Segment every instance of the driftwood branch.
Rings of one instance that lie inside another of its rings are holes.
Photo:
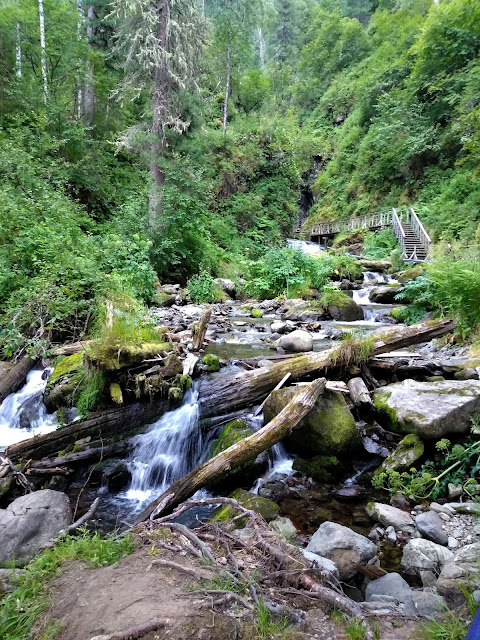
[[[271,421],[261,429],[252,435],[233,445],[210,460],[201,465],[175,483],[157,499],[145,508],[137,518],[136,523],[155,518],[160,516],[190,497],[198,490],[207,485],[213,478],[217,479],[230,470],[243,463],[256,458],[259,454],[285,438],[311,409],[319,396],[325,389],[326,382],[323,378],[313,382],[290,401],[284,409]]]
[[[79,528],[89,520],[92,518],[98,508],[101,500],[100,497],[97,497],[92,504],[87,512],[80,518],[75,522],[66,528],[65,531],[67,533],[71,533]]]
[[[207,309],[207,310],[203,312],[198,322],[194,324],[192,328],[193,340],[193,348],[195,352],[202,348],[208,326],[211,316],[211,309]]]
[[[145,622],[131,627],[127,629],[109,634],[104,634],[92,637],[90,640],[132,640],[143,637],[148,633],[156,630],[165,628],[171,624],[171,620],[164,618],[155,618]]]

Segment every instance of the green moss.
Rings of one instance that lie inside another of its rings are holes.
[[[420,276],[423,275],[424,271],[422,265],[418,264],[411,268],[399,273],[397,276],[397,280],[403,284],[411,280],[414,280]]]
[[[69,356],[63,357],[57,362],[53,371],[49,376],[46,388],[46,393],[48,393],[54,386],[65,378],[70,378],[75,374],[84,369],[84,352],[79,352]]]
[[[389,316],[397,320],[401,320],[402,314],[405,310],[407,306],[397,306],[392,309],[388,315]]]
[[[117,383],[111,383],[109,389],[111,398],[115,404],[119,405],[123,404],[123,396],[121,388],[119,384]]]
[[[238,501],[241,505],[247,509],[254,511],[260,515],[268,522],[275,519],[279,514],[280,509],[277,504],[272,501],[242,489],[236,489],[230,496]],[[228,522],[239,513],[227,505],[217,509],[211,521],[214,522]],[[242,527],[246,525],[246,518],[241,518],[235,522],[237,527]]]
[[[147,359],[156,357],[162,351],[170,351],[172,347],[169,343],[160,341],[158,342],[150,342],[139,344],[125,344],[121,345],[117,343],[106,344],[99,341],[95,341],[88,347],[88,358],[97,366],[101,369],[107,371],[116,371],[142,362]]]
[[[377,475],[388,470],[401,471],[408,469],[419,459],[424,455],[424,444],[416,434],[409,434],[402,439],[393,453],[385,459],[381,466],[376,470],[375,474]]]
[[[263,313],[261,310],[257,309],[252,309],[251,314],[252,317],[255,318],[261,318],[263,317]]]
[[[207,367],[207,371],[212,372],[218,372],[220,369],[220,363],[219,359],[216,355],[212,354],[206,354],[203,359],[203,364]]]
[[[386,391],[377,391],[373,396],[373,401],[379,415],[380,420],[382,417],[390,427],[393,430],[398,432],[400,429],[398,421],[397,415],[394,409],[388,405],[388,401],[390,397],[390,393]]]
[[[169,401],[174,402],[180,400],[183,395],[182,389],[181,389],[177,387],[171,386],[168,391],[168,397]]]
[[[210,457],[214,457],[231,446],[241,441],[252,434],[252,430],[243,420],[234,420],[226,425],[221,431],[218,439],[212,444]]]

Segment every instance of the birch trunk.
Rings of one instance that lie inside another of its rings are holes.
[[[41,57],[41,68],[43,84],[43,92],[44,102],[47,103],[48,99],[48,82],[47,75],[46,52],[45,26],[44,19],[44,9],[43,0],[38,0],[39,21],[40,33]]]
[[[231,65],[231,61],[230,57],[231,53],[230,48],[230,30],[229,28],[227,38],[227,58],[226,75],[225,92],[223,112],[223,129],[225,134],[227,129],[228,109],[228,104],[230,87]]]
[[[94,124],[95,108],[94,68],[93,63],[87,59],[85,83],[83,90],[83,113],[84,123],[86,127],[90,127]],[[94,34],[94,28],[93,24],[95,19],[95,9],[94,5],[90,4],[87,10],[87,27],[86,31],[87,43],[92,41]]]
[[[20,25],[17,21],[16,26],[16,76],[20,79],[22,76],[22,51],[21,46],[20,29]]]

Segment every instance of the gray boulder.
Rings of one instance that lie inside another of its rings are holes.
[[[373,580],[367,585],[365,593],[365,599],[367,602],[373,600],[375,596],[390,596],[401,602],[412,602],[412,589],[404,579],[397,573],[389,573],[379,578],[374,580]]]
[[[282,320],[301,322],[315,322],[323,318],[324,314],[310,308],[311,303],[301,299],[291,299],[286,301],[285,305],[282,309]]]
[[[0,564],[5,562],[14,560],[17,566],[22,566],[43,549],[63,529],[72,523],[72,514],[68,497],[63,493],[51,490],[41,490],[23,496],[15,500],[4,510],[0,510],[0,539],[2,543],[0,547]]]
[[[365,565],[376,556],[377,550],[376,545],[365,537],[340,524],[329,522],[324,522],[312,537],[306,549],[308,551],[324,557],[334,562],[338,569],[340,580],[347,580],[353,577],[358,571],[359,565]]]
[[[275,321],[270,325],[270,329],[273,335],[274,334],[284,334],[288,332],[288,327],[287,322],[279,321]]]
[[[404,546],[401,564],[406,574],[417,576],[421,579],[423,585],[429,587],[435,585],[437,579],[446,563],[453,559],[454,555],[450,550],[445,547],[421,538],[413,538]]]
[[[417,460],[423,456],[424,450],[424,444],[416,434],[407,434],[399,443],[394,452],[387,457],[379,468],[376,473],[381,473],[389,470],[400,471],[411,468]]]
[[[419,616],[429,619],[434,619],[448,608],[443,597],[436,593],[426,590],[420,591],[412,591],[412,596],[415,612]]]
[[[327,558],[320,556],[317,554],[304,549],[303,552],[304,557],[309,561],[312,567],[319,569],[322,573],[328,577],[332,577],[337,580],[339,579],[339,572],[336,564]]]
[[[368,503],[366,510],[368,515],[374,520],[380,523],[386,527],[392,526],[397,531],[413,534],[415,533],[415,524],[412,518],[408,513],[390,505],[379,503]]]
[[[427,439],[439,439],[449,434],[461,434],[468,433],[471,427],[470,416],[480,411],[480,381],[471,380],[467,381],[456,381],[422,382],[411,380],[406,380],[400,383],[391,384],[376,391],[374,395],[374,402],[379,414],[382,424],[386,424],[389,428],[398,432],[409,433],[416,433],[419,437]]]
[[[369,294],[369,298],[372,303],[389,304],[393,304],[398,303],[394,297],[404,289],[400,286],[381,286],[375,287],[371,290]]]
[[[444,546],[448,546],[448,536],[443,528],[444,524],[443,521],[435,511],[428,511],[423,513],[418,514],[415,522],[418,530],[421,535],[428,540]]]
[[[236,283],[229,279],[219,278],[214,279],[214,283],[220,287],[224,293],[225,293],[231,298],[235,298],[236,294]]]
[[[452,606],[459,606],[464,602],[465,598],[461,589],[466,583],[473,589],[480,587],[480,577],[478,569],[478,563],[480,560],[480,542],[478,542],[464,547],[455,553],[449,561],[444,565],[436,583],[436,587],[438,591],[447,601]]]
[[[351,299],[343,304],[330,304],[327,309],[329,314],[334,320],[346,322],[352,322],[364,319],[363,309],[352,299]]]
[[[297,534],[297,530],[294,524],[289,518],[285,517],[279,517],[269,523],[269,528],[271,529],[281,537],[286,540],[290,539]]]
[[[288,334],[283,336],[277,341],[276,345],[280,347],[285,351],[294,353],[312,351],[313,347],[313,342],[312,338],[308,332],[303,330],[295,330]]]

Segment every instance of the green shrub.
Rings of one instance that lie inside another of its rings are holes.
[[[219,285],[214,282],[214,278],[206,271],[202,271],[201,273],[193,277],[188,281],[187,286],[193,301],[199,303],[206,303],[221,302],[227,298]]]
[[[398,246],[398,242],[391,228],[386,228],[376,232],[370,232],[365,235],[363,257],[371,259],[380,259],[389,257],[392,251]]]

